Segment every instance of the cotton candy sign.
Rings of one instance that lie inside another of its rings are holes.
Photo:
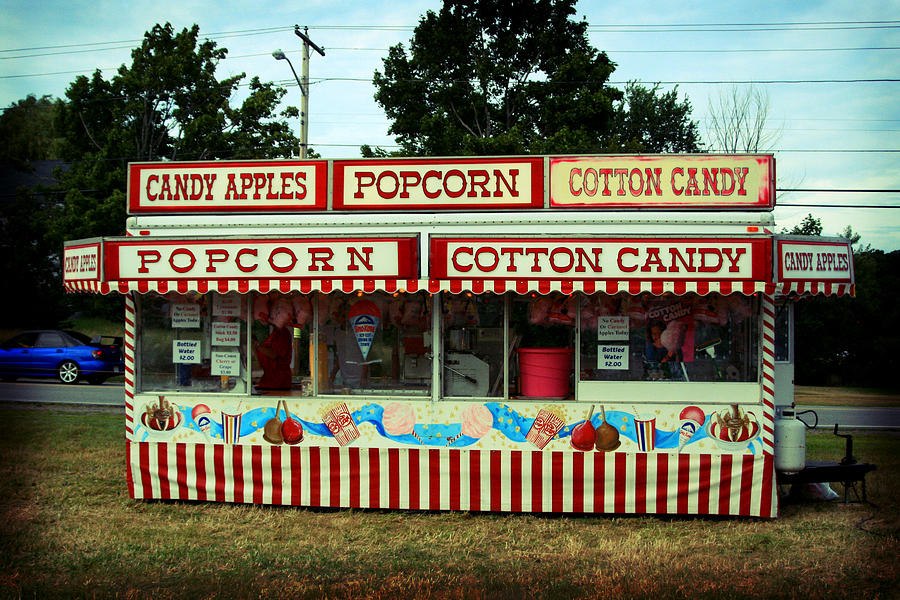
[[[372,345],[376,331],[380,322],[381,316],[379,308],[372,302],[368,300],[358,300],[351,308],[349,312],[349,320],[364,360],[366,360]]]

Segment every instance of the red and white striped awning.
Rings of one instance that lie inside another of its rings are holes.
[[[798,282],[782,283],[762,282],[626,280],[539,280],[377,279],[328,279],[278,280],[223,279],[215,280],[92,281],[84,280],[64,283],[68,292],[111,293],[143,293],[236,292],[241,293],[278,291],[283,293],[342,292],[347,293],[384,291],[389,293],[425,291],[431,293],[443,292],[458,293],[471,292],[476,294],[514,292],[519,294],[560,292],[566,294],[577,292],[588,294],[602,293],[607,294],[625,293],[635,295],[646,293],[654,295],[695,293],[699,295],[716,294],[730,295],[736,293],[747,295],[755,294],[812,296],[817,295],[835,296],[854,295],[854,285],[816,282]]]

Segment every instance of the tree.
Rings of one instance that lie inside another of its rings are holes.
[[[626,86],[623,100],[617,104],[613,132],[614,146],[630,152],[673,153],[697,152],[700,146],[697,124],[690,119],[691,105],[687,99],[679,102],[676,88],[668,92],[662,93],[658,84],[648,88],[634,82],[629,82]]]
[[[515,0],[500,3],[488,0],[445,0],[439,12],[429,11],[419,20],[407,51],[401,43],[391,48],[383,61],[384,71],[374,73],[375,97],[392,123],[389,130],[401,145],[400,155],[444,155],[606,152],[674,147],[695,152],[697,145],[683,142],[692,136],[678,130],[669,142],[663,130],[647,135],[634,131],[649,121],[631,117],[631,108],[669,108],[675,96],[657,98],[657,86],[648,91],[635,83],[624,92],[607,85],[615,66],[605,53],[591,47],[586,34],[587,22],[573,20],[576,0]],[[673,123],[676,129],[685,124],[680,115],[664,115],[652,124]],[[615,134],[616,125],[625,126],[624,137]],[[363,154],[377,155],[370,147]]]
[[[733,86],[719,92],[717,99],[710,99],[708,109],[708,125],[707,129],[711,148],[717,151],[728,153],[754,153],[770,151],[781,137],[781,128],[773,130],[767,128],[769,120],[769,98],[767,92],[757,87],[751,86],[745,87]]]
[[[818,236],[822,235],[823,229],[820,218],[816,218],[810,213],[802,220],[800,224],[796,225],[792,229],[783,228],[782,233],[793,235],[803,235]]]
[[[27,97],[12,104],[0,115],[0,140],[4,140],[0,147],[0,164],[10,165],[23,172],[32,170],[30,161],[53,159],[58,157],[60,141],[56,134],[54,121],[58,105],[49,94],[38,98],[33,95]]]
[[[253,77],[248,84],[249,94],[237,108],[230,100],[246,75],[242,74],[220,80],[215,75],[217,64],[228,52],[209,40],[198,42],[198,25],[177,33],[168,22],[146,33],[142,45],[131,52],[131,66],[121,65],[112,79],[106,80],[98,69],[90,78],[81,75],[69,86],[56,123],[64,140],[61,156],[72,163],[72,168],[60,178],[67,194],[57,219],[57,230],[69,238],[122,233],[124,228],[126,168],[129,161],[180,160],[202,160],[232,158],[268,158],[292,155],[300,146],[285,118],[298,115],[297,109],[290,106],[278,115],[277,108],[286,91]]]

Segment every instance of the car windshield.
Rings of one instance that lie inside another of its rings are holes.
[[[65,333],[72,337],[82,344],[87,345],[91,344],[91,339],[86,335],[79,332],[75,331],[66,330]]]

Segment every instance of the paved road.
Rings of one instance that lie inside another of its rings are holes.
[[[818,416],[818,422],[817,429],[824,429],[833,430],[835,423],[841,428],[900,429],[900,408],[849,407],[827,406],[798,406],[796,411],[813,410]],[[798,415],[809,425],[815,424],[815,418],[812,414]]]
[[[124,393],[122,383],[114,383],[108,382],[102,385],[91,385],[84,383],[73,385],[64,385],[51,380],[27,380],[23,379],[12,383],[0,382],[0,403],[83,404],[81,405],[124,406]],[[798,406],[797,411],[814,410],[818,416],[818,429],[832,430],[835,423],[845,428],[900,429],[900,408],[837,407],[833,406]],[[810,414],[800,416],[811,426],[816,419]]]
[[[124,395],[123,384],[107,382],[102,385],[92,385],[85,383],[80,383],[73,385],[65,385],[49,379],[41,380],[35,379],[31,380],[23,379],[15,382],[0,382],[0,403],[33,403],[56,404],[74,404],[116,406],[124,406]]]

